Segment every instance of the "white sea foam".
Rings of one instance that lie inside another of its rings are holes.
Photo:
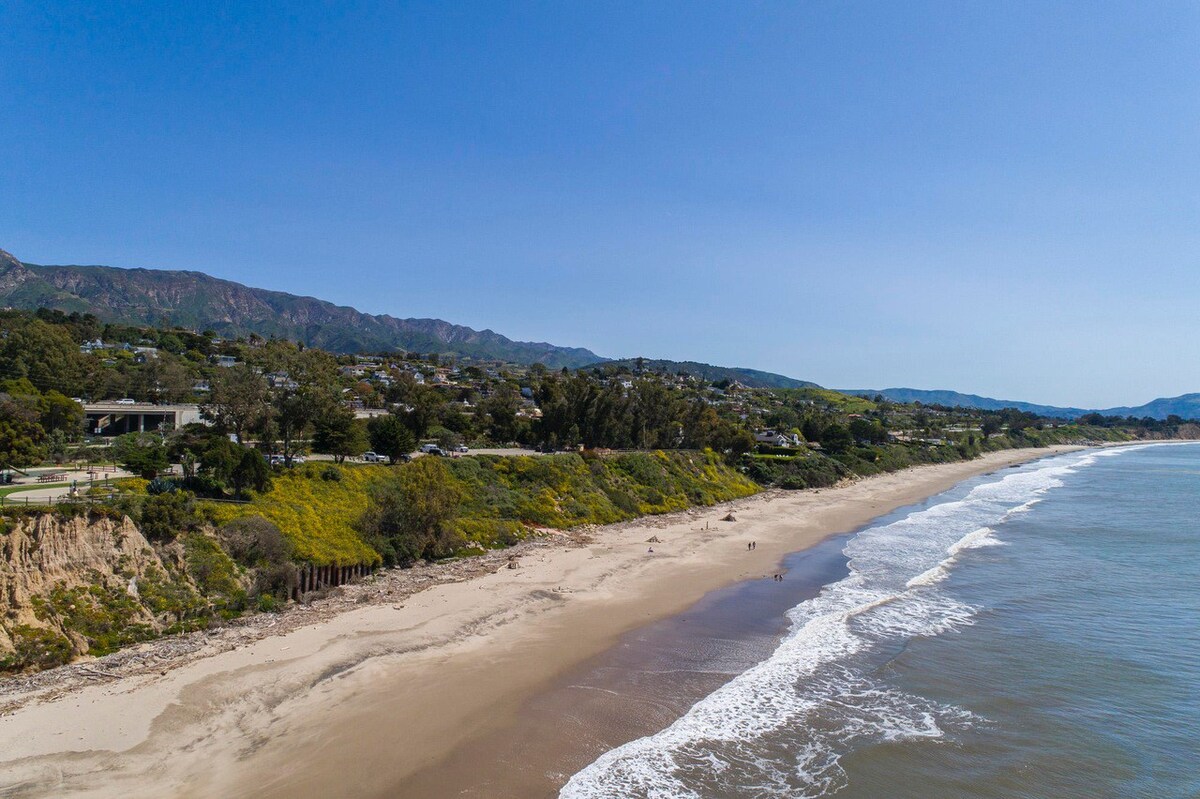
[[[977,610],[956,600],[940,586],[971,551],[1002,544],[994,530],[1014,514],[1027,512],[1069,474],[1121,450],[1104,450],[1054,458],[978,485],[959,499],[945,501],[859,533],[845,547],[851,574],[789,611],[792,628],[769,658],[745,671],[696,704],[665,730],[609,751],[571,778],[560,794],[563,799],[594,799],[617,796],[673,799],[731,793],[737,789],[762,797],[818,796],[838,789],[845,779],[837,761],[846,752],[869,741],[941,737],[976,721],[969,713],[894,688],[876,675],[900,645],[917,636],[935,636],[972,623]]]

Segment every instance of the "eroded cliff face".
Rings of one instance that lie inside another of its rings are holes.
[[[85,653],[102,654],[115,648],[157,635],[179,617],[178,609],[196,595],[191,583],[172,562],[172,550],[156,551],[129,518],[96,517],[66,518],[47,513],[31,517],[3,520],[6,529],[0,535],[0,666],[10,669],[51,666]]]

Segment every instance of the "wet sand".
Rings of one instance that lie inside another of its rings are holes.
[[[555,797],[564,780],[603,753],[630,740],[661,730],[687,711],[696,702],[744,670],[770,656],[787,626],[786,612],[849,572],[843,549],[851,534],[834,536],[784,559],[782,582],[775,582],[770,575],[710,592],[684,612],[623,634],[614,646],[570,670],[526,701],[508,725],[462,745],[442,761],[406,779],[389,795],[397,797],[449,796],[493,799]]]
[[[612,724],[573,722],[555,697],[564,677],[609,648],[626,632],[685,611],[712,590],[751,579],[769,580],[784,556],[948,488],[967,477],[1073,448],[1003,451],[972,462],[923,467],[820,491],[772,492],[735,503],[599,529],[587,547],[544,548],[514,568],[422,591],[398,606],[370,606],[166,672],[85,688],[50,701],[31,703],[0,720],[0,796],[228,797],[439,796],[470,789],[478,796],[551,796],[558,785],[617,733],[631,736],[679,715],[673,705],[647,709],[621,733],[622,720],[639,716],[620,703],[590,702],[580,706],[579,719],[611,717]],[[530,760],[527,713],[543,727],[561,718],[557,746],[539,745],[540,766],[512,766]],[[709,671],[690,676],[696,690],[729,675]],[[507,753],[486,741],[511,740]],[[477,787],[452,779],[470,773]],[[718,521],[732,511],[737,522]]]

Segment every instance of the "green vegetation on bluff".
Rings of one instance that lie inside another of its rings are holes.
[[[370,544],[360,525],[375,496],[406,475],[433,472],[432,479],[457,499],[435,557],[512,544],[526,535],[529,527],[567,528],[585,524],[605,524],[753,495],[760,487],[711,452],[647,452],[600,456],[573,453],[545,456],[482,456],[454,459],[423,458],[402,466],[306,464],[287,471],[273,482],[272,488],[246,504],[210,503],[203,507],[218,526],[242,517],[259,516],[276,525],[292,543],[295,560],[320,565],[378,563],[388,555]]]

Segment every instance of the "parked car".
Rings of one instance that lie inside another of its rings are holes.
[[[381,463],[387,460],[386,456],[378,454],[373,451],[367,451],[361,457],[364,462],[373,463]]]
[[[137,401],[132,398],[122,398],[117,400],[116,400],[115,404],[124,405],[135,405]]]
[[[455,447],[455,452],[462,453],[469,453],[469,448],[465,445],[459,445]]]
[[[436,444],[426,444],[421,447],[420,451],[426,454],[436,456],[444,456],[446,453],[441,447]]]
[[[269,461],[270,465],[275,465],[286,466],[288,463],[284,456],[279,454],[269,456]],[[294,466],[305,463],[305,457],[298,455],[292,455],[290,465]]]

